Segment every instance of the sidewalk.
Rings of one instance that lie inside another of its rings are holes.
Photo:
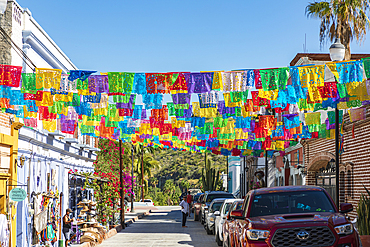
[[[134,209],[135,211],[133,213],[129,212],[125,212],[125,226],[127,226],[133,223],[139,219],[140,219],[146,215],[149,215],[150,211],[150,210],[154,210],[157,208],[155,207],[141,206],[138,206],[134,207]],[[109,231],[107,234],[108,235],[107,239],[104,240],[103,243],[109,238],[115,235],[122,230],[124,230],[121,225],[118,226],[110,230]],[[81,244],[72,244],[72,246],[81,247],[90,247],[92,246],[88,243],[83,243]]]

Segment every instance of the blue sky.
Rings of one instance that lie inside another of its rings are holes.
[[[16,0],[22,7],[30,10],[34,18],[79,69],[94,70],[101,72],[157,72],[227,70],[247,68],[266,68],[287,66],[297,53],[302,52],[306,33],[308,52],[328,52],[330,42],[320,50],[319,35],[319,20],[309,19],[305,16],[305,7],[309,1],[286,0],[282,1],[267,0],[263,1],[240,0],[190,0],[186,1],[148,0],[127,1],[123,0],[65,0],[61,1],[49,0]],[[351,46],[351,53],[370,53],[370,41],[368,38],[360,47],[355,40]]]

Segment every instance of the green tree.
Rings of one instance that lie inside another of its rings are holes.
[[[151,179],[152,173],[152,169],[157,168],[159,168],[159,163],[158,161],[154,159],[152,155],[148,153],[145,153],[142,158],[140,157],[140,159],[136,159],[135,164],[137,176],[138,177],[142,178],[143,190],[147,195],[148,191],[148,181],[150,177]]]
[[[351,58],[350,43],[354,38],[360,43],[366,36],[366,31],[369,25],[368,13],[370,5],[370,0],[323,0],[309,3],[306,7],[306,16],[321,19],[320,30],[320,43],[322,46],[324,42],[328,40],[333,41],[338,37],[346,49],[345,60],[349,60]]]
[[[144,200],[144,187],[147,187],[147,181],[144,180],[145,174],[148,174],[149,178],[151,175],[151,169],[152,169],[159,166],[159,164],[153,157],[155,154],[159,149],[151,146],[145,146],[138,144],[134,146],[134,154],[136,158],[137,173],[141,178],[141,199]],[[141,167],[141,169],[139,169],[139,164]]]

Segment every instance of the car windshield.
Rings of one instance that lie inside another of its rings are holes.
[[[281,214],[301,213],[322,212],[335,212],[334,207],[325,193],[321,191],[297,191],[295,192],[286,192],[266,194],[255,195],[252,202],[250,217],[255,217],[268,215]]]
[[[231,194],[224,193],[222,194],[211,194],[207,196],[207,202],[212,202],[214,199],[219,198],[233,198],[235,197]]]
[[[212,212],[219,211],[221,206],[223,203],[224,202],[214,202],[211,207],[210,212]]]
[[[201,195],[196,195],[195,194],[194,199],[193,201],[197,201],[200,196]]]
[[[226,203],[223,209],[223,213],[224,215],[228,214],[229,211],[232,204],[231,201],[230,203]]]

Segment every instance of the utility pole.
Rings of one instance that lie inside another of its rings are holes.
[[[265,152],[265,187],[268,187],[267,181],[268,179],[268,164],[267,149]]]
[[[144,147],[142,144],[142,152],[141,163],[142,177],[142,181],[141,196],[142,202],[144,202],[144,172],[143,161]]]
[[[133,204],[134,198],[134,146],[132,143],[132,167],[131,171],[132,179],[131,183],[132,181],[131,190],[132,188],[131,195],[131,212],[134,212],[134,208]]]
[[[335,157],[335,161],[336,167],[335,165],[336,179],[336,202],[335,200],[337,208],[340,209],[339,200],[339,146],[340,142],[339,135],[339,113],[338,106],[336,106],[335,111],[335,151],[336,149]]]
[[[227,192],[229,192],[229,167],[228,160],[228,156],[226,156],[226,159],[227,163],[226,161],[227,167],[227,173],[226,171],[227,179]]]
[[[120,138],[119,143],[119,153],[120,151],[119,157],[119,161],[120,167],[119,171],[120,179],[120,191],[121,201],[120,199],[121,208],[120,213],[121,211],[121,218],[120,216],[121,221],[121,225],[124,230],[125,226],[125,208],[124,197],[123,180],[123,168],[122,151],[122,141]]]

